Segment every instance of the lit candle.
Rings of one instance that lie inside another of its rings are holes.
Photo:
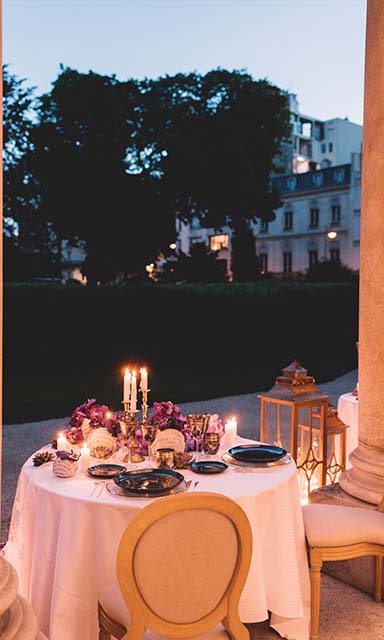
[[[136,371],[133,371],[131,383],[131,400],[130,411],[132,412],[136,411],[137,401],[137,390],[136,375]]]
[[[130,374],[128,367],[127,369],[126,367],[124,376],[123,393],[123,402],[125,403],[129,403],[130,399],[130,395],[131,377],[131,372]]]
[[[88,471],[90,460],[90,448],[88,448],[85,444],[81,449],[80,466],[80,471],[84,473]]]
[[[141,370],[140,368],[141,378],[140,385],[140,389],[142,392],[148,390],[148,373],[146,369],[147,368],[142,368]]]
[[[235,418],[231,418],[225,425],[225,430],[226,446],[228,447],[232,447],[236,439],[237,435],[237,421]]]
[[[65,434],[62,432],[60,432],[57,438],[57,450],[66,450],[67,448],[67,440]]]

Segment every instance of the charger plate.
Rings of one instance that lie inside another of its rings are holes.
[[[133,493],[127,491],[120,487],[112,481],[107,482],[106,488],[110,494],[120,497],[138,499],[146,499],[173,495],[185,491],[187,487],[185,480],[181,483],[174,488],[163,492],[153,493],[145,493],[141,494]]]
[[[89,467],[87,471],[89,475],[93,477],[105,479],[109,479],[118,475],[121,473],[126,471],[125,467],[121,465],[111,464],[100,464]]]
[[[246,462],[236,459],[230,455],[228,450],[221,455],[223,461],[230,465],[242,467],[246,467],[251,468],[255,470],[262,469],[277,469],[285,465],[290,463],[292,459],[289,454],[284,455],[284,456],[277,460],[272,462]]]
[[[260,443],[253,443],[251,444],[232,446],[228,451],[229,455],[239,461],[250,463],[268,463],[277,461],[286,455],[287,451],[281,447],[275,445]]]

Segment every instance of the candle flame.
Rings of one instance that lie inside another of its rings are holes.
[[[136,378],[136,370],[133,370],[132,376],[135,378]]]
[[[106,412],[106,418],[109,420],[111,418],[111,414],[108,410],[108,412]]]
[[[125,374],[123,375],[128,376],[130,375],[130,373],[129,368],[125,368]]]

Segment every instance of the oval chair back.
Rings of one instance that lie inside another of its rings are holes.
[[[250,525],[244,511],[232,500],[221,495],[212,493],[196,493],[189,495],[179,495],[161,499],[140,511],[130,523],[121,539],[117,556],[117,573],[120,589],[130,613],[131,625],[125,637],[131,640],[141,640],[147,628],[167,637],[184,638],[206,633],[221,621],[231,637],[240,640],[249,638],[248,631],[240,621],[238,613],[238,604],[248,573],[252,552],[252,537]]]

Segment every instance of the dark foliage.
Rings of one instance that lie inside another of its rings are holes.
[[[357,281],[358,277],[357,273],[347,267],[339,261],[325,260],[311,266],[306,273],[305,279],[309,282],[327,282],[332,283]]]
[[[5,392],[5,419],[8,423],[68,415],[75,406],[88,397],[96,397],[115,408],[120,406],[123,367],[127,364],[148,364],[151,377],[151,401],[169,399],[175,402],[269,389],[280,370],[297,356],[320,382],[331,379],[356,367],[356,353],[358,293],[356,285],[331,285],[280,282],[248,284],[171,285],[83,288],[45,286],[5,287],[4,358]]]
[[[232,259],[231,263],[232,267],[233,277],[236,282],[251,282],[260,279],[261,273],[261,269],[260,262],[256,254],[256,248],[255,237],[247,221],[238,221],[235,227],[232,239]]]

